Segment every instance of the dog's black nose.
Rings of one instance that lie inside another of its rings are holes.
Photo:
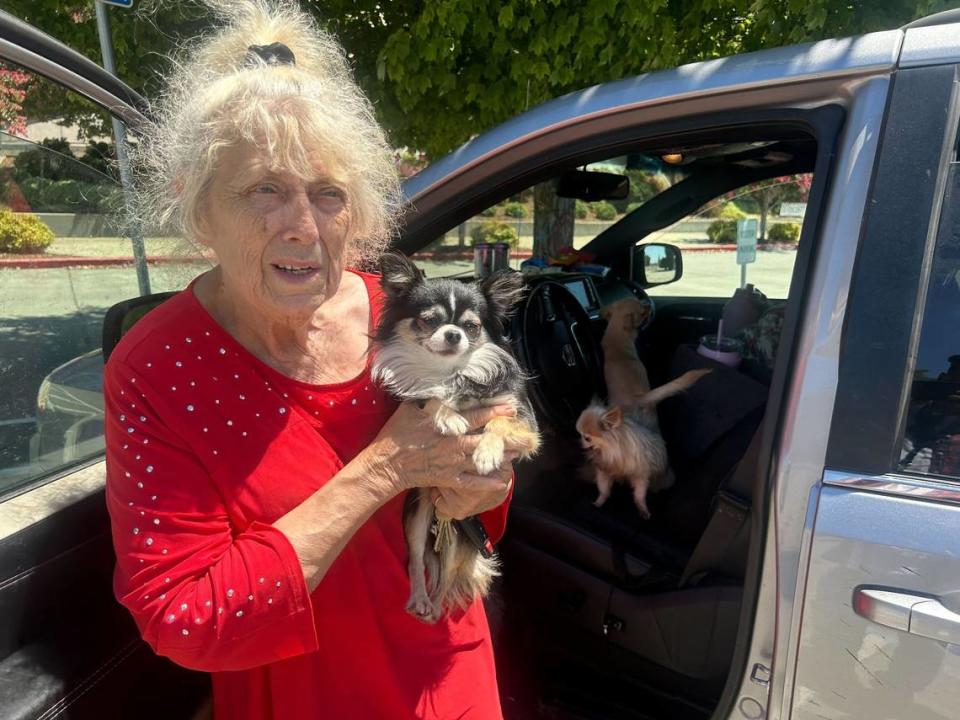
[[[456,345],[460,343],[461,337],[461,333],[457,330],[451,329],[444,332],[444,336],[447,343],[451,345]]]

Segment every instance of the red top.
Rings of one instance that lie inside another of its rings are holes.
[[[190,286],[141,319],[113,351],[105,371],[107,498],[118,562],[114,581],[116,597],[131,611],[144,638],[156,652],[186,667],[212,672],[216,715],[226,719],[297,718],[466,718],[478,720],[501,717],[489,631],[481,602],[432,626],[417,621],[403,610],[409,593],[400,495],[382,507],[358,530],[312,594],[308,592],[298,559],[286,536],[270,524],[309,497],[372,440],[396,406],[369,378],[369,366],[354,380],[322,387],[292,380],[258,360],[222,329],[198,302]],[[482,517],[493,540],[502,536],[506,511],[505,505]],[[377,277],[361,274],[371,300],[371,325],[382,303]]]

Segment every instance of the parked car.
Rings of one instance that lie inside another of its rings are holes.
[[[553,100],[480,136],[405,182],[409,210],[395,245],[433,274],[472,276],[473,262],[448,249],[459,225],[506,200],[524,204],[533,186],[551,182],[556,196],[533,210],[597,200],[581,170],[659,176],[654,191],[633,207],[624,201],[605,225],[584,214],[566,240],[591,256],[592,268],[528,275],[529,292],[511,328],[516,350],[534,379],[530,390],[548,438],[539,459],[520,466],[506,537],[501,545],[504,578],[491,603],[505,716],[512,718],[948,718],[957,716],[960,653],[960,404],[960,164],[958,160],[960,12],[950,11],[895,30],[710,61],[606,84]],[[6,394],[41,406],[10,426],[35,424],[35,451],[0,472],[0,606],[7,621],[0,639],[0,704],[10,717],[188,717],[207,693],[206,679],[152,655],[111,595],[112,550],[103,498],[103,447],[75,424],[97,422],[100,401],[86,371],[102,367],[100,342],[50,333],[40,351],[0,376]],[[582,460],[572,422],[591,397],[602,394],[602,306],[631,295],[654,309],[638,345],[655,385],[695,366],[714,370],[683,396],[662,403],[659,417],[678,482],[650,499],[651,521],[641,520],[626,492],[595,509],[592,488],[577,477]],[[122,120],[134,133],[145,109],[137,94],[52,39],[0,12],[0,59],[60,84]],[[743,274],[763,293],[758,316],[741,333],[744,361],[738,368],[714,364],[694,351],[701,337],[713,333]],[[744,272],[732,247],[706,243],[705,228],[737,214],[794,223],[804,202],[799,242],[762,245]],[[131,280],[127,285],[76,270],[62,292],[76,292],[76,282],[96,283],[98,300],[82,303],[84,313],[98,313],[137,294],[133,262],[113,269]],[[778,214],[768,189],[795,182],[791,210]],[[20,312],[26,338],[35,312]],[[157,279],[159,265],[140,265]]]

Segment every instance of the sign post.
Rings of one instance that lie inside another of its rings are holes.
[[[758,231],[758,220],[754,218],[749,219],[742,219],[737,221],[737,254],[736,261],[741,267],[741,280],[740,287],[743,288],[746,284],[746,268],[747,264],[755,262],[756,258]]]
[[[140,295],[147,295],[151,293],[142,228],[139,219],[134,216],[133,185],[129,164],[125,134],[125,126],[113,115],[112,124],[117,158],[127,213],[130,220],[131,238]],[[107,8],[105,3],[128,8],[132,6],[133,0],[94,0],[98,30],[104,69],[116,77],[116,71]]]

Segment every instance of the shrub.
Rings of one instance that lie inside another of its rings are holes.
[[[640,202],[632,202],[627,205],[626,210],[627,214],[631,213],[646,203]]]
[[[598,201],[590,204],[595,216],[598,220],[607,221],[615,219],[616,215],[616,209],[609,201]]]
[[[800,224],[796,223],[783,222],[773,224],[766,233],[768,242],[786,242],[793,243],[798,241],[801,229]]]
[[[575,217],[582,220],[587,218],[589,207],[586,202],[578,199],[575,202]]]
[[[0,252],[22,254],[41,253],[47,249],[54,239],[54,233],[32,213],[14,213],[7,210],[0,210]]]
[[[122,192],[119,188],[106,182],[98,183],[83,182],[78,180],[53,180],[33,176],[20,181],[19,187],[33,212],[99,212],[108,213],[115,212],[121,208]]]
[[[719,218],[726,220],[734,220],[734,221],[747,218],[747,214],[744,212],[733,203],[727,203],[722,209],[719,214]]]
[[[104,142],[95,142],[91,141],[88,145],[79,161],[86,166],[115,180],[119,180],[113,146]],[[89,177],[93,173],[88,173]]]
[[[493,221],[488,221],[471,229],[471,237],[474,244],[483,243],[494,243],[498,242],[507,243],[515,247],[519,242],[519,236],[515,228],[506,223]]]
[[[498,212],[499,206],[495,205],[484,209],[480,213],[481,216],[486,217],[495,217]]]
[[[87,172],[83,166],[76,162],[68,141],[58,138],[47,138],[42,140],[39,147],[20,153],[14,161],[14,174],[19,183],[28,178],[39,177],[52,180],[77,179]]]
[[[528,216],[528,212],[525,206],[518,202],[510,202],[505,205],[503,210],[506,215],[512,218],[525,218]]]
[[[711,243],[724,244],[732,244],[737,242],[737,232],[736,221],[728,220],[716,220],[709,225],[707,229],[707,235],[708,239]]]

